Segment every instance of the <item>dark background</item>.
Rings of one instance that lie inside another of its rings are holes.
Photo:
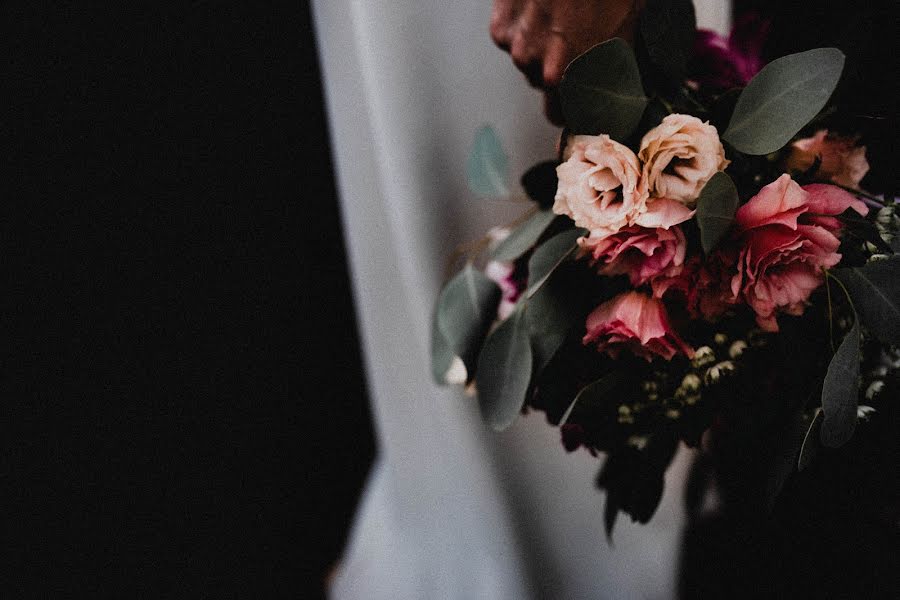
[[[57,593],[67,597],[317,597],[327,569],[337,559],[373,448],[331,164],[316,54],[306,2],[239,3],[187,2],[171,7],[74,3],[8,2],[0,5],[2,178],[0,182],[0,261],[9,272],[0,291],[0,445],[0,491],[6,548],[0,595],[11,598]]]
[[[0,521],[3,535],[0,598],[69,597],[314,598],[322,594],[322,580],[339,555],[359,490],[374,452],[333,180],[313,34],[306,2],[233,3],[193,1],[172,7],[12,1],[0,4],[0,303]],[[777,21],[792,28],[776,38],[779,51],[825,43],[820,32],[841,29],[862,39],[853,68],[855,97],[896,110],[890,85],[895,77],[895,38],[887,0],[826,10],[823,3],[758,1],[745,3],[780,12]],[[715,531],[703,531],[697,580],[714,582],[722,564],[746,565],[722,549]],[[895,130],[885,129],[884,142],[893,144]]]

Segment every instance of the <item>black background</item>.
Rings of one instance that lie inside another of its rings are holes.
[[[8,2],[0,6],[1,82],[0,261],[8,271],[0,291],[0,421],[2,518],[6,529],[1,596],[30,597],[49,591],[65,597],[317,597],[324,575],[337,557],[373,448],[330,160],[314,42],[307,3],[184,2],[174,5]]]
[[[337,559],[373,448],[331,166],[314,41],[306,2],[183,2],[175,6],[19,1],[0,4],[0,346],[0,591],[0,597],[314,598],[322,594],[322,580]],[[877,107],[896,107],[889,90],[897,69],[891,7],[880,0],[865,11],[846,3],[825,22],[809,15],[823,3],[778,2],[778,22],[794,28],[780,36],[779,51],[829,42],[818,37],[856,19],[846,32],[867,32],[853,68],[856,95]],[[705,531],[698,549],[697,581],[713,581],[722,564],[747,565],[721,548],[734,546],[733,538]],[[811,548],[823,539],[816,531],[807,538]],[[769,12],[775,3],[766,0],[752,3]],[[884,130],[884,142],[893,144],[895,130]],[[836,571],[855,582],[857,570]],[[882,563],[860,556],[876,572]],[[897,554],[875,553],[886,564]]]

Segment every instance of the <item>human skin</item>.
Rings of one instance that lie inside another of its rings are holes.
[[[531,85],[543,91],[545,115],[553,122],[560,125],[562,117],[556,92],[566,66],[577,56],[593,46],[614,37],[620,37],[632,43],[638,15],[644,0],[495,0],[490,23],[490,33],[493,40],[500,48],[508,52],[517,68],[525,75]]]

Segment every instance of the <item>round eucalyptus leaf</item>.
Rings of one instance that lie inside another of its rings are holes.
[[[477,392],[482,416],[493,429],[500,431],[506,429],[513,422],[520,412],[525,401],[532,371],[532,354],[524,314],[526,305],[520,304],[514,312],[489,335],[478,358],[477,383]]]
[[[857,409],[859,390],[860,356],[860,326],[857,318],[835,353],[829,365],[823,385],[822,398],[823,421],[821,427],[820,438],[824,446],[834,448],[844,445],[853,435],[857,421]]]
[[[701,232],[701,242],[704,252],[708,254],[719,242],[730,228],[734,220],[739,201],[737,189],[730,176],[723,172],[717,172],[705,185],[697,201],[696,219]]]
[[[845,61],[844,54],[836,48],[820,48],[782,57],[766,65],[750,82],[739,97],[727,129],[722,137],[740,152],[752,155],[766,155],[781,148],[822,110],[831,96],[839,81]]]
[[[485,197],[504,197],[509,194],[508,183],[508,159],[501,142],[493,127],[486,125],[477,130],[467,164],[467,172],[469,187],[475,194]]]
[[[544,284],[555,269],[559,267],[577,246],[576,240],[589,232],[585,229],[573,228],[562,232],[549,239],[536,249],[529,260],[528,269],[528,287],[525,293],[527,298],[531,298]]]
[[[501,295],[501,291],[497,284],[469,264],[445,285],[439,297],[437,315],[437,327],[453,354],[462,359],[469,373],[473,373],[479,350],[489,327],[495,318]]]
[[[559,88],[560,98],[566,124],[571,133],[595,135],[603,133],[618,141],[627,139],[638,124],[648,101],[644,93],[637,61],[631,47],[620,38],[613,38],[590,49],[575,59],[568,65]]]
[[[551,210],[538,210],[517,228],[513,230],[507,238],[502,241],[492,253],[492,258],[499,261],[510,261],[514,260],[532,248],[556,216]]]

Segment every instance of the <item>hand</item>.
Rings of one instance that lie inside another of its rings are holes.
[[[531,85],[544,91],[546,116],[555,124],[561,124],[562,116],[556,91],[568,62],[591,47],[614,37],[620,37],[631,43],[634,37],[636,18],[643,4],[643,0],[495,0],[490,25],[491,37],[500,48],[510,53],[513,62],[526,77]]]

